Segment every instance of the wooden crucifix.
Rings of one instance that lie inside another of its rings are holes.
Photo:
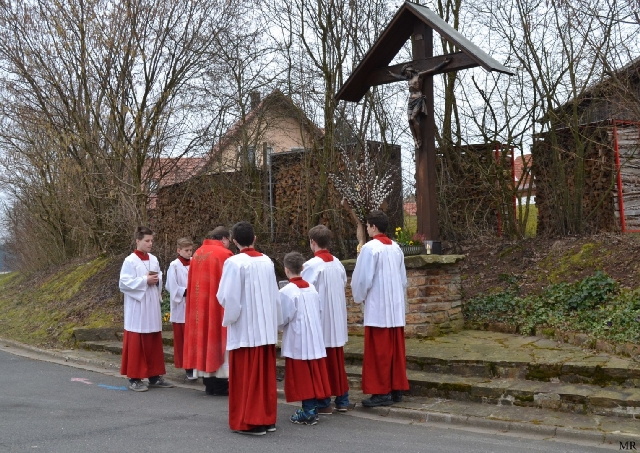
[[[403,80],[410,83],[409,92],[408,118],[416,148],[416,188],[417,232],[423,234],[426,240],[433,241],[432,253],[441,254],[437,202],[434,97],[433,75],[480,66],[489,71],[497,71],[512,75],[511,71],[489,56],[428,8],[406,1],[336,95],[337,100],[359,101],[370,87]],[[433,34],[434,29],[444,38],[462,51],[434,57]],[[412,62],[387,66],[410,37],[412,41]]]

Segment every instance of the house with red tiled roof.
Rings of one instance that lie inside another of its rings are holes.
[[[251,93],[251,108],[244,118],[238,119],[220,138],[207,157],[161,158],[148,165],[144,171],[152,174],[145,180],[149,180],[149,196],[148,209],[154,209],[156,205],[156,193],[160,188],[181,183],[203,173],[235,172],[247,165],[254,167],[262,166],[264,157],[272,153],[277,153],[310,149],[324,134],[291,99],[277,89],[261,100],[258,92]]]
[[[515,157],[514,162],[514,169],[513,173],[514,181],[514,186],[517,191],[517,198],[519,202],[526,203],[527,196],[530,196],[529,203],[534,204],[535,202],[535,182],[531,173],[532,159],[532,154]]]
[[[208,159],[197,157],[181,157],[179,158],[160,158],[145,166],[143,170],[145,176],[144,180],[149,181],[149,196],[147,206],[149,210],[155,209],[157,192],[161,187],[163,187],[183,182],[198,174],[204,167]]]

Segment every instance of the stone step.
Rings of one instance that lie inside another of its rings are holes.
[[[438,373],[430,373],[412,370],[408,370],[407,374],[410,385],[410,395],[421,396],[502,406],[530,407],[550,409],[563,412],[637,418],[640,413],[640,389],[633,388],[611,387],[602,388],[597,386],[585,384],[567,384],[513,379],[469,377]],[[359,388],[362,367],[350,365],[345,368],[350,382],[358,382],[351,388]]]
[[[109,352],[115,354],[121,355],[122,353],[123,346],[121,341],[89,341],[79,344],[84,349],[94,351],[100,351]],[[167,346],[165,345],[163,348],[165,362],[170,363],[174,363],[173,347]]]
[[[173,331],[169,331],[163,330],[162,332],[162,336],[163,344],[166,346],[173,347]],[[120,331],[115,334],[115,336],[119,341],[123,341],[124,333],[125,332]]]
[[[631,359],[585,349],[573,345],[561,344],[549,339],[480,331],[464,331],[460,333],[428,340],[406,339],[407,369],[422,372],[486,378],[503,378],[572,384],[591,384],[605,387],[609,385],[640,388],[640,363]],[[362,365],[364,338],[352,335],[344,347],[346,365]],[[173,331],[162,331],[163,343],[167,346],[173,346]],[[115,338],[121,340],[124,333],[120,331],[115,334]]]
[[[421,396],[501,406],[509,406],[542,408],[565,412],[636,418],[640,415],[640,389],[611,386],[603,388],[595,385],[535,381],[513,378],[504,378],[468,376],[408,369],[407,373],[410,385],[410,395]],[[111,352],[117,354],[122,354],[122,343],[117,341],[95,341],[82,344],[86,349]],[[346,369],[351,388],[360,389],[361,366],[349,364]],[[278,357],[277,362],[278,377],[283,378],[285,359]],[[164,351],[166,361],[173,364],[173,349],[165,346]]]

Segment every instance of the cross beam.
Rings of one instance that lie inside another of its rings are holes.
[[[388,71],[399,74],[402,68],[406,64],[410,64],[418,71],[423,71],[434,67],[448,59],[451,60],[445,67],[433,73],[435,75],[479,66],[478,63],[462,52],[456,52],[456,53],[421,59],[416,59],[410,62],[393,65],[372,71],[367,81],[368,85],[375,86],[397,82],[398,80],[389,75]]]

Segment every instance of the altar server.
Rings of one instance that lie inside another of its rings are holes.
[[[256,239],[252,225],[247,222],[238,222],[232,229],[232,240],[241,252],[226,260],[224,266],[217,297],[224,310],[223,325],[227,327],[227,349],[229,353],[229,424],[231,429],[242,434],[261,435],[275,430],[277,403],[276,374],[276,347],[278,322],[281,318],[279,295],[274,266],[270,258],[255,250],[254,245]]]
[[[174,386],[164,380],[165,368],[162,338],[161,292],[162,284],[162,275],[157,258],[149,253],[153,244],[153,232],[147,227],[138,227],[135,234],[136,248],[132,254],[125,258],[120,272],[119,287],[124,294],[124,331],[121,373],[129,378],[129,389],[138,392],[148,391],[148,387],[169,388]],[[141,379],[148,378],[149,382],[148,386]]]
[[[197,249],[191,260],[188,277],[185,326],[184,367],[193,369],[192,377],[202,377],[207,395],[228,396],[228,356],[226,352],[227,332],[222,324],[224,311],[217,298],[224,262],[234,254],[229,250],[230,240],[230,232],[225,226],[219,226],[207,234],[201,247]]]
[[[285,365],[285,396],[287,402],[301,401],[303,406],[290,417],[291,422],[298,424],[315,425],[318,420],[318,401],[323,400],[332,394],[326,364],[326,355],[320,316],[320,299],[316,289],[300,276],[305,259],[299,252],[292,252],[284,256],[285,273],[290,283],[280,290],[282,313],[282,356],[286,358]]]
[[[341,262],[328,251],[332,235],[331,231],[325,225],[317,225],[309,230],[310,247],[315,257],[305,262],[301,275],[304,280],[315,287],[319,295],[323,338],[326,349],[327,367],[331,389],[331,395],[335,396],[335,409],[340,412],[345,412],[350,408],[348,392],[349,388],[344,361],[344,351],[343,347],[348,340],[347,317],[345,290],[347,279],[346,272]],[[330,397],[318,401],[318,414],[331,414],[333,410]]]
[[[362,375],[362,391],[373,395],[361,402],[368,407],[385,406],[402,401],[402,392],[409,389],[406,371],[405,340],[404,336],[405,316],[405,295],[407,280],[403,254],[399,246],[385,235],[389,223],[387,216],[381,211],[372,211],[367,217],[367,234],[374,239],[362,246],[353,274],[351,283],[353,298],[356,303],[364,303],[365,340]]]
[[[170,263],[167,273],[165,288],[169,293],[170,299],[170,321],[172,324],[173,332],[174,367],[183,368],[184,331],[185,323],[186,298],[188,277],[190,262],[193,252],[193,241],[185,237],[177,240],[177,251],[178,257]],[[186,369],[186,374],[188,379],[194,378],[192,369]]]

